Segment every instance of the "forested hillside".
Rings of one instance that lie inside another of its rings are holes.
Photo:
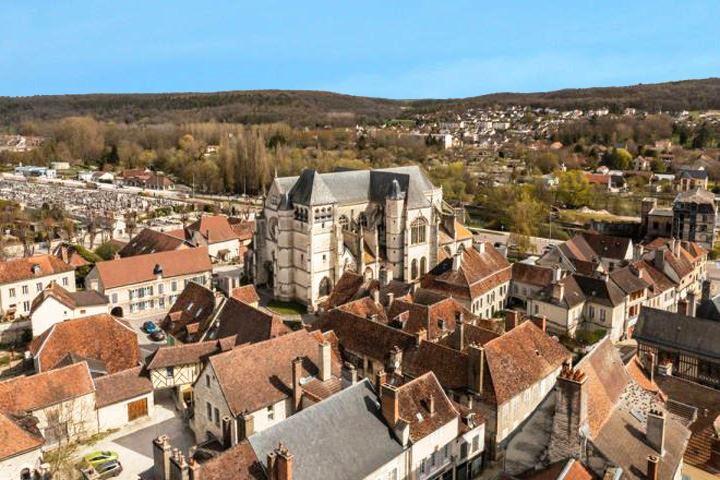
[[[634,107],[651,111],[664,110],[678,111],[689,110],[720,109],[720,78],[604,88],[570,89],[539,93],[498,93],[461,99],[433,100],[397,100],[363,97],[316,91],[286,91],[276,90],[203,93],[124,94],[99,94],[20,97],[0,97],[0,123],[6,126],[17,125],[25,121],[48,120],[72,116],[91,116],[97,119],[125,123],[178,123],[212,121],[256,124],[282,121],[295,126],[351,126],[357,124],[378,123],[391,118],[412,117],[415,113],[461,110],[471,107],[519,105],[565,109],[607,106],[613,108]]]

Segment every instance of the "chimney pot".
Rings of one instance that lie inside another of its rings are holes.
[[[385,419],[391,428],[395,427],[399,420],[399,401],[397,388],[386,383],[381,385],[381,396],[380,400],[382,412]]]
[[[324,382],[330,380],[332,375],[331,358],[331,346],[329,342],[325,341],[319,344],[320,369],[319,370],[319,380]]]
[[[302,357],[298,357],[293,360],[292,365],[293,397],[293,406],[295,412],[299,411],[301,407],[302,393],[302,387],[300,381],[302,374]]]
[[[660,459],[654,455],[650,455],[647,459],[647,476],[648,480],[658,480],[659,472],[659,465]]]
[[[664,447],[666,423],[666,417],[664,411],[657,409],[651,409],[648,413],[646,430],[646,438],[649,445],[651,447],[661,456],[664,454]]]

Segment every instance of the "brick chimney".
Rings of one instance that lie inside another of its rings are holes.
[[[686,312],[687,311],[686,315],[694,317],[696,313],[696,307],[697,305],[696,296],[694,292],[688,292],[686,295],[687,308]]]
[[[238,426],[238,441],[244,440],[251,436],[254,432],[254,417],[246,410],[239,416],[237,420]]]
[[[465,344],[465,323],[462,317],[456,321],[455,344],[455,348],[460,351],[462,351]]]
[[[391,428],[394,428],[400,419],[399,414],[399,401],[397,388],[388,384],[381,384],[381,396],[380,400],[382,413],[384,418]]]
[[[389,372],[394,373],[399,375],[402,373],[403,351],[396,344],[390,351],[388,357],[388,363],[386,367]]]
[[[300,383],[300,380],[302,376],[302,358],[297,356],[292,362],[292,389],[293,411],[295,412],[299,411],[301,407],[302,391],[302,387]]]
[[[319,344],[319,380],[324,382],[330,380],[332,375],[331,358],[331,346],[329,342],[325,341]]]
[[[344,389],[345,387],[356,384],[358,379],[356,367],[352,364],[346,361],[343,365],[341,372],[341,378]]]
[[[388,292],[386,296],[387,298],[387,308],[388,308],[393,304],[394,300],[394,293],[392,292]]]
[[[380,370],[376,372],[375,377],[375,384],[376,390],[381,396],[382,392],[382,385],[386,383],[387,375],[385,371],[384,370]]]
[[[232,436],[233,436],[232,427],[233,422],[231,416],[223,416],[221,420],[222,436],[222,441],[224,448],[228,448],[234,444]]]
[[[588,399],[589,395],[587,377],[581,370],[573,368],[569,361],[562,368],[555,387],[556,402],[553,420],[551,440],[548,453],[550,461],[554,462],[572,456],[579,456],[582,450],[580,438],[580,432],[588,423]]]
[[[199,462],[193,459],[189,459],[189,466],[188,470],[189,474],[189,480],[202,480],[202,468]]]
[[[653,455],[647,456],[647,480],[658,480],[659,475],[659,471],[660,457]]]
[[[664,454],[664,447],[666,423],[666,416],[663,410],[657,409],[650,409],[647,419],[646,438],[648,445],[656,451],[660,457]]]
[[[452,267],[453,271],[457,271],[461,268],[462,264],[462,254],[460,253],[456,253],[453,257],[453,262]]]
[[[544,332],[547,332],[547,320],[545,316],[541,316],[537,317],[532,317],[531,320],[534,324]]]
[[[507,332],[513,329],[519,325],[520,321],[520,313],[515,310],[507,310],[505,317],[505,331]]]
[[[153,440],[154,480],[169,480],[170,476],[170,466],[171,448],[168,437],[167,435],[161,435]]]
[[[427,330],[423,329],[419,329],[415,334],[416,341],[416,345],[419,347],[422,341],[427,341]]]
[[[275,468],[275,473],[274,480],[292,480],[293,476],[293,467],[294,457],[285,446],[284,447],[281,443],[276,451]]]
[[[430,395],[429,399],[428,400],[428,410],[431,417],[434,416],[435,412],[435,399],[433,395]]]
[[[467,380],[469,389],[475,393],[480,394],[483,392],[484,384],[484,371],[485,365],[484,348],[476,344],[470,344],[467,349],[468,359],[468,378]]]
[[[380,292],[379,288],[377,288],[372,290],[372,296],[373,300],[376,305],[380,305]]]
[[[655,252],[654,258],[653,259],[653,263],[656,269],[662,272],[664,269],[665,260],[664,255],[664,250],[662,249],[657,249]]]
[[[170,480],[189,480],[189,467],[187,463],[183,454],[176,450],[175,450],[170,460]]]

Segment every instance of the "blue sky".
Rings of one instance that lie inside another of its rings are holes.
[[[716,32],[720,9],[720,0],[528,1],[340,1],[148,0],[92,1],[68,0],[0,0],[0,95],[123,92],[207,91],[268,88],[328,90],[351,94],[394,98],[461,97],[501,91],[542,91],[572,87],[619,85],[720,76],[720,43]]]

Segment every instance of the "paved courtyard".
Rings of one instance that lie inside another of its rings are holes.
[[[169,392],[160,392],[156,402],[153,418],[143,419],[107,437],[101,441],[78,452],[79,457],[93,451],[106,450],[117,452],[124,471],[117,479],[124,480],[150,479],[152,477],[153,461],[152,443],[153,439],[162,434],[168,435],[173,448],[178,448],[187,455],[189,449],[194,443],[194,437],[190,429],[174,409]]]

